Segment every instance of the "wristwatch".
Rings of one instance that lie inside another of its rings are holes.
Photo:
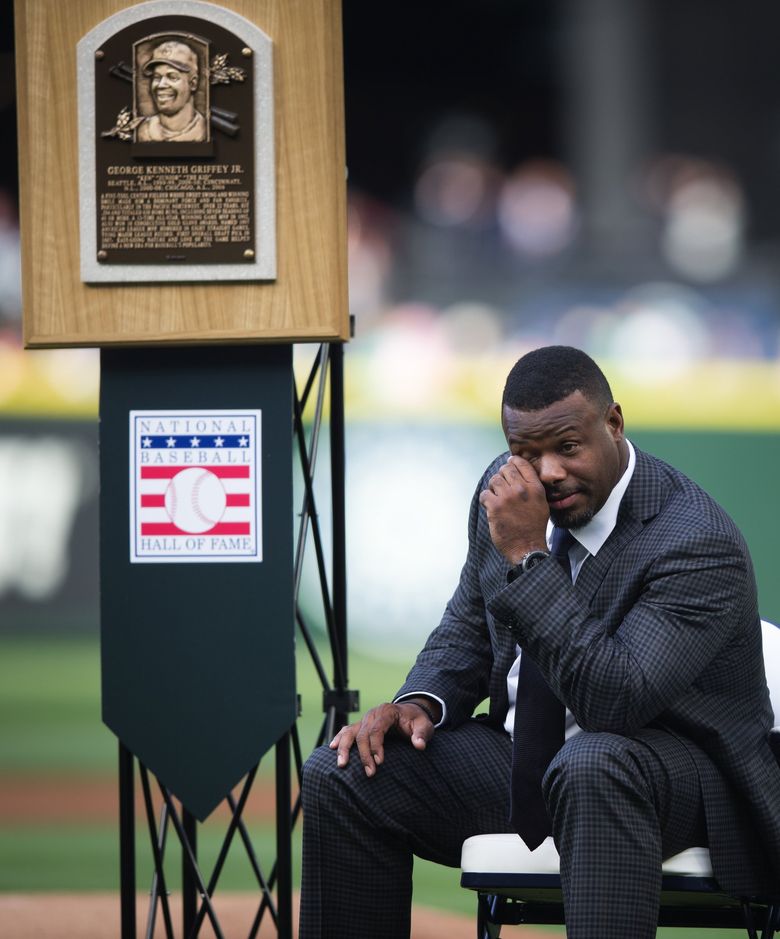
[[[537,565],[550,556],[549,552],[538,550],[534,550],[527,553],[518,564],[509,570],[507,574],[507,583],[511,583],[521,574],[526,572]]]

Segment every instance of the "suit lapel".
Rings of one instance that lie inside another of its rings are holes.
[[[636,463],[634,473],[621,503],[615,528],[596,555],[588,557],[581,569],[574,586],[577,594],[589,605],[611,566],[627,544],[642,531],[645,522],[657,515],[663,502],[663,482],[659,462],[635,447]]]
[[[585,604],[590,605],[595,594],[614,561],[619,555],[626,544],[642,531],[642,523],[630,516],[621,522],[619,517],[616,527],[600,550],[597,555],[588,557],[582,566],[574,586],[575,591]]]

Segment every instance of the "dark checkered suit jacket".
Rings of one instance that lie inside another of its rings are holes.
[[[507,712],[506,676],[515,657],[515,641],[530,651],[552,688],[585,731],[606,731],[628,736],[641,727],[662,727],[687,743],[698,765],[704,794],[709,844],[715,873],[724,888],[740,894],[778,888],[780,881],[780,771],[766,742],[772,716],[764,672],[755,580],[747,547],[732,520],[702,489],[669,465],[637,450],[636,469],[620,507],[616,527],[596,557],[588,558],[573,586],[558,563],[545,562],[507,586],[507,563],[491,543],[486,516],[476,497],[507,457],[502,455],[487,469],[476,491],[469,518],[469,551],[458,586],[437,629],[432,633],[399,694],[426,689],[445,700],[450,727],[465,721],[485,697],[490,697],[489,719],[500,727]]]

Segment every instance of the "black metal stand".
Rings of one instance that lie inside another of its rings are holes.
[[[134,771],[133,757],[129,750],[120,742],[119,747],[119,803],[120,829],[119,836],[120,858],[121,924],[121,937],[136,937],[136,915],[135,840]]]
[[[295,391],[293,420],[304,491],[295,553],[294,588],[296,623],[322,684],[324,717],[314,747],[330,737],[359,706],[358,693],[348,689],[344,469],[344,414],[343,347],[339,344],[321,344],[301,393]],[[260,901],[247,939],[256,937],[266,913],[271,917],[280,939],[293,939],[291,834],[300,814],[300,794],[293,800],[292,759],[299,791],[303,757],[296,724],[278,740],[275,749],[276,825],[276,860],[265,876],[242,816],[259,764],[245,777],[238,800],[231,794],[225,799],[231,815],[217,860],[207,882],[199,867],[197,821],[186,809],[177,806],[170,792],[158,781],[161,798],[159,818],[154,808],[149,770],[139,762],[138,767],[154,869],[145,937],[153,937],[158,910],[162,913],[166,939],[176,939],[166,883],[165,852],[169,827],[173,829],[182,851],[182,939],[196,939],[206,917],[217,939],[224,937],[213,899],[227,855],[237,833],[257,882]],[[120,742],[119,763],[121,939],[136,939],[135,758]],[[329,588],[324,548],[314,494],[314,477],[328,389],[330,393],[330,455],[332,523],[332,584]],[[319,579],[324,623],[332,662],[332,682],[328,677],[310,625],[305,619],[298,602],[304,558],[308,542],[313,545]]]

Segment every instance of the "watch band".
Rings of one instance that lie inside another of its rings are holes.
[[[544,560],[550,557],[550,553],[542,550],[534,550],[527,553],[518,564],[509,570],[507,574],[507,583],[511,583],[521,574],[526,572]]]
[[[429,719],[432,725],[436,726],[437,722],[433,713],[430,708],[416,699],[407,699],[407,703],[411,703],[417,706]],[[403,701],[398,703],[404,703]]]

